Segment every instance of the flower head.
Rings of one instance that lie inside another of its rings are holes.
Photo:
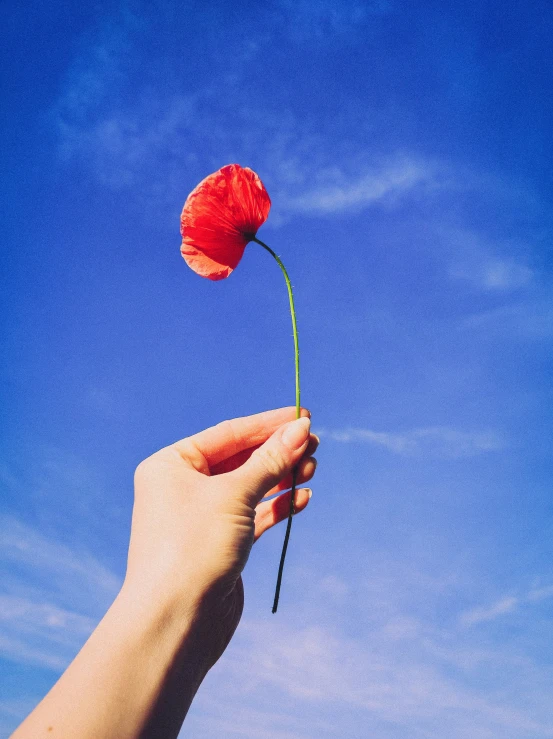
[[[256,173],[237,164],[230,164],[205,178],[188,196],[181,215],[181,231],[182,237],[181,254],[189,266],[198,274],[212,280],[227,278],[239,262],[246,246],[255,236],[259,227],[266,221],[271,205],[271,201],[263,184]]]

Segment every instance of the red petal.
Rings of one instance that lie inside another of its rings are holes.
[[[181,215],[181,233],[183,238],[181,252],[188,265],[200,275],[215,280],[226,278],[238,264],[246,246],[266,219],[270,209],[270,199],[258,175],[250,169],[231,164],[206,177],[188,196]]]

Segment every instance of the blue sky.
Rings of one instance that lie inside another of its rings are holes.
[[[551,504],[553,295],[552,290],[553,14],[548,0],[465,2],[385,0],[271,0],[267,2],[99,2],[81,5],[33,1],[4,5],[2,137],[6,191],[3,213],[2,374],[0,669],[0,735],[7,735],[50,687],[110,604],[124,574],[135,465],[154,450],[220,420],[293,403],[293,353],[285,287],[278,267],[253,243],[230,279],[215,284],[194,275],[180,258],[179,214],[187,194],[203,177],[230,161],[254,168],[263,179],[274,206],[259,236],[282,256],[295,286],[300,336],[303,400],[322,439],[313,500],[295,523],[278,615],[269,613],[283,533],[281,526],[257,544],[246,571],[247,604],[235,641],[204,682],[181,734],[185,737],[265,739],[362,738],[536,739],[553,736],[553,513]]]

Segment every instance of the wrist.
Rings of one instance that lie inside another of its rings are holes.
[[[164,726],[165,736],[176,736],[198,689],[212,664],[204,635],[203,616],[198,603],[194,601],[176,600],[163,597],[146,597],[146,592],[123,586],[107,615],[113,625],[116,643],[125,644],[127,653],[137,655],[137,670],[136,677],[141,684],[142,701],[149,706],[147,719],[140,733],[144,738],[157,737],[160,725]],[[175,726],[166,725],[170,716]]]
[[[145,598],[145,594],[125,585],[100,623],[69,667],[46,697],[21,726],[15,736],[28,737],[42,736],[45,725],[55,726],[57,736],[78,737],[85,739],[105,739],[116,736],[121,739],[165,737],[176,738],[192,700],[211,664],[201,636],[202,617],[193,605],[176,607],[161,599]]]
[[[160,583],[150,586],[143,581],[139,583],[125,581],[111,609],[119,622],[123,624],[133,623],[139,625],[140,637],[147,642],[163,642],[168,655],[176,662],[186,662],[193,672],[193,677],[197,688],[207,673],[223,652],[232,634],[220,634],[226,620],[225,599],[216,589],[201,589],[197,583],[192,583],[186,588],[165,587]]]

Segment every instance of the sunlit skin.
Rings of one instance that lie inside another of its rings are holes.
[[[313,477],[316,463],[312,456],[318,445],[318,438],[310,432],[309,412],[302,408],[300,420],[294,420],[296,408],[290,407],[228,421],[161,449],[138,466],[135,477],[135,497],[126,577],[122,589],[103,620],[52,690],[15,732],[13,739],[36,739],[55,736],[76,739],[176,738],[192,700],[205,675],[226,648],[240,620],[245,596],[241,575],[253,544],[262,534],[288,515],[292,469],[297,466],[300,484]],[[296,490],[296,512],[302,511],[309,502],[311,492],[303,488]]]

